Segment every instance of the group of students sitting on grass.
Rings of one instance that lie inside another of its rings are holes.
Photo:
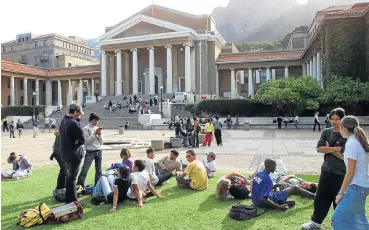
[[[151,147],[146,150],[147,160],[136,160],[133,162],[130,160],[131,154],[128,149],[122,149],[120,155],[122,159],[122,163],[113,164],[103,175],[97,182],[92,193],[93,197],[92,202],[98,204],[105,202],[113,202],[113,207],[109,210],[112,212],[116,211],[118,203],[127,200],[136,200],[139,208],[143,207],[147,197],[155,195],[158,199],[164,199],[164,197],[158,194],[155,186],[160,186],[166,183],[175,174],[178,186],[199,190],[203,190],[208,188],[208,178],[215,177],[216,167],[215,160],[216,154],[212,152],[207,153],[207,158],[201,162],[196,160],[196,153],[192,150],[188,150],[186,154],[186,158],[190,164],[186,165],[177,159],[179,153],[175,150],[171,150],[169,155],[161,159],[157,162],[154,162],[155,152]]]

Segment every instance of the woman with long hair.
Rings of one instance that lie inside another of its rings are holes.
[[[369,144],[368,139],[363,130],[360,126],[357,118],[353,116],[348,116],[341,120],[340,132],[342,136],[347,139],[344,152],[344,159],[346,167],[346,174],[342,186],[336,197],[336,202],[338,205],[332,217],[332,223],[333,229],[338,229],[342,230],[349,229],[369,229],[369,224],[365,214],[366,199],[369,193]]]

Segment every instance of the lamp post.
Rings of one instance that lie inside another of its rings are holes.
[[[32,94],[33,95],[32,98],[34,103],[33,104],[33,116],[35,120],[35,106],[36,102],[35,99],[36,101],[35,95],[36,97],[36,93],[34,90]]]
[[[160,98],[161,110],[161,115],[163,118],[163,87],[161,84],[160,88],[161,100]]]

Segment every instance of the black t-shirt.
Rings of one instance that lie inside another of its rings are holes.
[[[114,183],[118,188],[119,195],[118,196],[118,202],[121,202],[127,199],[127,194],[129,187],[130,189],[131,183],[131,179],[129,178],[127,179],[117,178]],[[107,198],[108,198],[108,202],[113,202],[114,191],[110,193]]]
[[[333,132],[333,128],[327,128],[322,131],[322,133],[320,139],[318,142],[317,147],[321,147],[326,145],[327,141],[330,147],[337,147],[342,146],[341,154],[343,154],[344,146],[346,142],[346,139],[342,137],[340,133],[338,132]],[[329,172],[340,175],[345,175],[346,171],[346,167],[344,163],[344,161],[329,153],[328,153],[324,155],[324,161],[322,167],[321,166],[322,171]]]

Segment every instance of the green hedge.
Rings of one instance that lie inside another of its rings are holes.
[[[6,107],[2,107],[1,110],[1,119],[4,119],[5,117],[12,116],[32,116],[33,114],[34,106],[10,106]],[[37,115],[45,112],[45,106],[35,106],[35,114]]]

